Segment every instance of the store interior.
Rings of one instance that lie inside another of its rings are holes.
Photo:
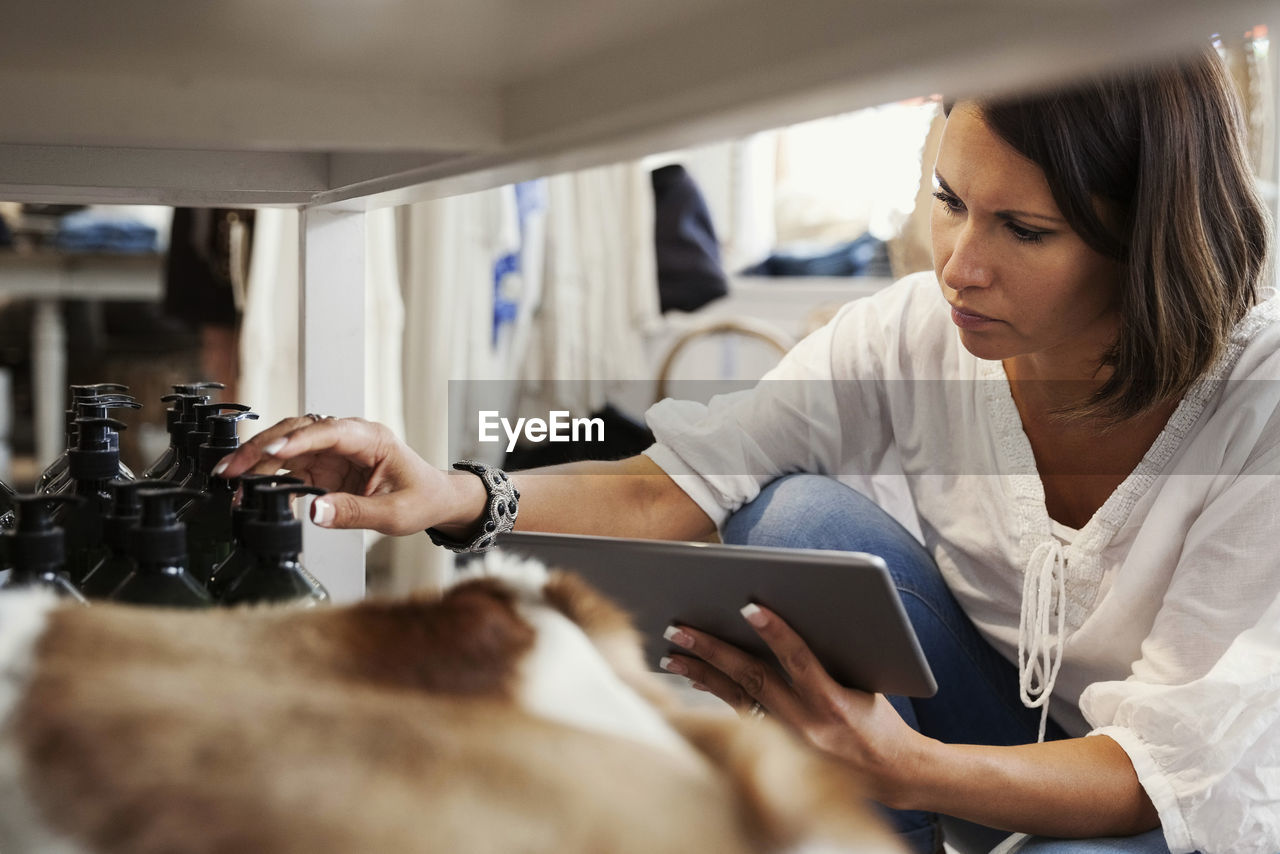
[[[288,416],[359,417],[382,423],[436,468],[462,458],[511,471],[573,460],[622,460],[654,443],[644,412],[661,399],[702,400],[753,384],[847,303],[873,295],[909,274],[933,269],[929,228],[944,108],[958,93],[1023,92],[1127,61],[1166,56],[1210,36],[1238,87],[1252,172],[1273,221],[1280,221],[1280,53],[1270,48],[1267,3],[1140,2],[1121,12],[1088,1],[1036,4],[1044,19],[1030,22],[1007,2],[905,5],[806,0],[738,11],[723,0],[660,4],[660,14],[623,2],[479,3],[455,25],[426,33],[446,4],[386,4],[385,13],[314,15],[298,0],[253,32],[244,22],[269,16],[240,1],[218,12],[153,8],[149,25],[129,27],[98,10],[69,24],[54,7],[21,11],[0,44],[0,162],[0,480],[19,493],[46,492],[77,442],[75,388],[106,384],[137,401],[79,417],[115,419],[122,473],[162,472],[178,443],[174,413],[195,412],[199,395],[249,412],[217,420],[230,449]],[[326,604],[447,589],[467,562],[419,537],[305,527],[307,562]],[[485,421],[485,413],[604,421],[609,441],[550,440]],[[304,519],[313,495],[284,489],[279,519]],[[187,68],[187,62],[231,68],[225,75]],[[498,55],[487,65],[474,59],[490,43]],[[23,42],[22,31],[59,33]]]

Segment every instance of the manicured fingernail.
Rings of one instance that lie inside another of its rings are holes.
[[[760,628],[764,627],[768,621],[767,615],[753,602],[741,608],[740,613],[753,627]]]
[[[327,526],[332,520],[334,516],[334,509],[330,502],[322,498],[318,498],[312,503],[311,510],[311,518],[314,523],[319,526]]]
[[[659,664],[662,669],[670,673],[682,675],[687,672],[686,666],[681,662],[668,657],[661,657]]]
[[[281,438],[264,447],[264,452],[270,455],[275,455],[287,444],[288,440],[287,438]]]
[[[689,634],[674,626],[668,626],[664,632],[663,638],[679,646],[687,648],[693,646],[693,638]]]
[[[690,687],[697,690],[705,692],[711,690],[705,684],[698,682],[690,680]]]
[[[212,473],[214,476],[218,476],[222,474],[222,472],[226,470],[229,464],[228,460],[224,460],[220,462],[213,468]]]

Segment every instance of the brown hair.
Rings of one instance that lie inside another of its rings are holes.
[[[1059,210],[1076,233],[1093,249],[1122,263],[1125,269],[1120,301],[1121,329],[1102,363],[1115,371],[1096,394],[1071,414],[1119,422],[1155,405],[1182,397],[1223,353],[1233,328],[1256,301],[1258,285],[1268,259],[1270,219],[1257,194],[1245,151],[1241,109],[1226,67],[1214,49],[1208,48],[1175,62],[1092,78],[1065,88],[1027,97],[980,99],[977,104],[990,130],[1043,169]]]

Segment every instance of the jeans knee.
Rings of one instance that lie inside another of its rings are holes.
[[[732,515],[722,528],[723,541],[733,544],[864,552],[882,556],[890,565],[891,571],[903,563],[932,566],[932,559],[914,537],[874,501],[831,477],[807,474],[780,477],[763,488],[757,498]]]
[[[870,512],[883,513],[869,499],[838,481],[822,475],[796,474],[779,478],[766,485],[755,499],[730,517],[722,528],[722,539],[732,544],[849,550],[861,519]]]

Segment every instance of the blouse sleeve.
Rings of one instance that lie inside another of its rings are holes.
[[[1157,809],[1172,854],[1199,851],[1209,854],[1274,854],[1280,850],[1280,598],[1276,599],[1255,626],[1240,634],[1206,675],[1184,685],[1146,685],[1129,693],[1119,704],[1113,724],[1091,732],[1113,738],[1128,754],[1143,785]]]
[[[1127,752],[1142,784],[1157,809],[1171,852],[1270,854],[1280,851],[1280,563],[1277,559],[1276,520],[1280,518],[1280,460],[1274,447],[1256,457],[1205,507],[1186,531],[1182,554],[1152,630],[1128,679],[1091,684],[1081,697],[1081,709],[1099,734],[1111,737]]]
[[[644,452],[682,487],[719,527],[729,514],[754,499],[765,484],[780,476],[792,473],[840,474],[857,486],[857,475],[865,475],[868,481],[884,466],[892,435],[883,395],[884,380],[895,359],[884,357],[896,349],[903,306],[918,283],[910,276],[877,295],[845,305],[829,323],[800,342],[753,388],[712,397],[708,402],[666,399],[652,406],[645,415],[658,443]]]

